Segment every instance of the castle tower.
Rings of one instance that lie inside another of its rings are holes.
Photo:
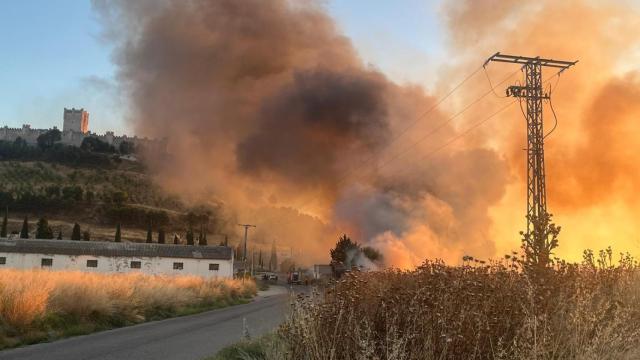
[[[71,131],[83,133],[87,133],[88,131],[89,113],[81,109],[76,109],[74,108],[70,109],[64,108],[63,123],[63,132]]]

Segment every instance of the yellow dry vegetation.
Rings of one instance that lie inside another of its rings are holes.
[[[227,279],[206,279],[194,276],[159,276],[139,274],[105,274],[64,271],[2,269],[0,273],[0,339],[8,337],[17,337],[35,331],[65,331],[58,328],[80,323],[100,322],[103,328],[123,325],[140,322],[150,318],[165,317],[182,313],[189,309],[204,309],[234,304],[252,297],[257,292],[255,282]]]
[[[365,273],[352,272],[326,288],[322,296],[299,297],[287,322],[279,329],[275,344],[265,346],[265,359],[307,359],[451,360],[458,359],[498,360],[517,359],[545,360],[560,359],[640,359],[640,263],[623,253],[619,265],[613,265],[612,250],[608,249],[597,257],[590,251],[585,252],[585,261],[580,264],[570,264],[560,261],[538,273],[530,273],[523,270],[520,259],[508,256],[502,262],[467,262],[462,266],[448,266],[440,262],[427,262],[413,271],[390,270]]]

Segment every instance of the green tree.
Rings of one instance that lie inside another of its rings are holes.
[[[7,237],[8,218],[8,208],[9,207],[5,208],[5,213],[3,218],[2,225],[0,231],[0,237],[5,238]]]
[[[180,243],[179,238],[177,234],[174,234],[174,244],[177,245]]]
[[[87,230],[88,231],[84,231],[83,234],[82,239],[83,237],[83,241],[90,241],[91,235],[89,231]]]
[[[165,244],[165,233],[163,229],[161,228],[158,233],[158,243],[161,244]]]
[[[149,224],[147,232],[146,243],[152,243],[152,228]]]
[[[345,233],[339,239],[336,244],[335,248],[330,250],[330,254],[332,261],[338,262],[344,264],[346,263],[347,259],[347,253],[350,251],[359,249],[359,245],[351,240]]]
[[[19,136],[14,140],[13,145],[16,147],[20,148],[24,148],[28,146],[27,142],[21,137]]]
[[[118,148],[119,152],[124,155],[135,153],[135,144],[131,142],[126,141],[122,141],[124,142],[121,142]]]
[[[84,138],[81,144],[80,148],[87,151],[91,152],[108,153],[115,153],[115,147],[103,141],[96,137],[90,136]]]
[[[77,223],[75,223],[72,231],[71,240],[81,240],[81,229],[79,224]]]
[[[208,245],[207,242],[207,236],[206,231],[201,231],[200,235],[199,244],[200,246],[204,246]]]
[[[29,217],[25,216],[20,234],[20,238],[24,239],[28,239],[29,237],[29,229],[28,218]]]
[[[53,231],[49,225],[47,220],[45,218],[41,218],[38,220],[35,237],[37,239],[53,239],[54,235]]]
[[[381,263],[383,260],[383,256],[377,249],[367,246],[361,248],[362,253],[364,256],[370,260],[375,263]]]
[[[269,270],[272,271],[276,271],[277,269],[278,263],[276,247],[275,240],[274,240],[272,244],[271,255],[270,254],[269,266]]]
[[[235,247],[234,252],[234,257],[236,260],[241,261],[242,259],[242,248],[241,244],[239,244]]]
[[[62,232],[60,229],[57,239],[59,240],[63,240],[63,237]]]
[[[186,234],[186,237],[187,245],[194,245],[194,237],[193,230],[191,229],[189,229]]]
[[[62,188],[62,195],[63,199],[68,200],[82,201],[83,197],[83,189],[79,186],[76,185],[72,186],[66,186]]]
[[[40,149],[45,150],[51,148],[57,142],[61,140],[61,134],[60,130],[56,129],[52,129],[41,135],[37,139],[37,144]]]
[[[121,242],[121,227],[120,223],[118,223],[116,229],[115,238],[115,242]]]
[[[56,185],[46,186],[45,191],[46,195],[50,198],[59,198],[61,193],[60,187]]]
[[[537,217],[528,217],[532,225],[532,230],[530,233],[520,232],[522,239],[522,248],[525,256],[524,263],[524,267],[525,271],[534,276],[543,275],[553,263],[552,257],[554,249],[558,247],[558,237],[561,230],[561,227],[552,222],[552,215],[548,213],[544,213]]]
[[[129,197],[127,193],[123,191],[116,191],[111,194],[111,198],[114,203],[118,206],[122,206],[128,199]]]

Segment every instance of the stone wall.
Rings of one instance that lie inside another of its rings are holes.
[[[155,152],[163,152],[167,150],[167,139],[152,139],[137,137],[138,136],[130,137],[125,135],[121,136],[117,136],[112,132],[107,132],[103,135],[99,135],[91,132],[84,133],[75,131],[68,130],[61,133],[61,143],[78,147],[81,145],[83,140],[87,137],[94,137],[114,146],[117,150],[122,142],[129,142],[135,144],[136,147],[142,147]],[[52,129],[31,129],[30,125],[23,125],[23,128],[9,128],[7,126],[0,128],[0,140],[13,142],[19,137],[23,139],[29,144],[34,146],[37,145],[37,138],[41,135]]]

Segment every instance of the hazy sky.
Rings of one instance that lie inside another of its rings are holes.
[[[2,0],[0,7],[0,124],[17,127],[27,123],[39,128],[62,125],[62,112],[64,107],[83,107],[90,112],[90,130],[100,133],[112,129],[119,133],[127,132],[125,102],[118,94],[114,76],[116,69],[111,60],[111,47],[100,38],[101,25],[88,0]],[[441,27],[438,19],[439,1],[407,0],[402,1],[366,0],[331,0],[326,3],[327,8],[343,30],[354,42],[364,61],[382,70],[396,81],[428,84],[433,63],[443,54]]]

